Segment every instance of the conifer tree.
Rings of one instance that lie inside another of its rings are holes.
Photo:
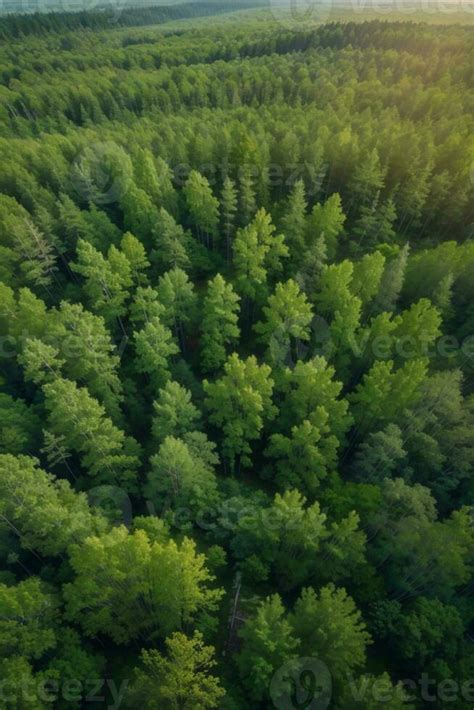
[[[270,367],[266,365],[258,365],[256,358],[252,356],[242,361],[235,352],[228,359],[224,367],[224,373],[220,379],[212,383],[205,380],[204,384],[211,421],[222,429],[224,438],[223,451],[233,470],[237,460],[244,465],[250,464],[251,447],[250,442],[258,438],[265,422],[275,417],[275,409],[271,399],[273,384]]]
[[[324,236],[328,259],[332,261],[335,257],[337,250],[337,240],[342,232],[346,218],[342,210],[342,205],[340,195],[334,192],[323,204],[317,203],[313,208],[308,221],[308,235],[307,237],[309,246],[313,246],[317,240]]]
[[[375,300],[374,308],[379,312],[388,311],[393,311],[395,308],[403,287],[408,258],[410,249],[407,243],[392,260],[386,264],[384,273],[382,277],[378,294]]]
[[[208,290],[203,305],[201,348],[201,361],[203,369],[207,371],[219,368],[226,361],[226,345],[237,342],[240,335],[240,330],[238,324],[238,314],[240,297],[234,291],[231,284],[227,284],[221,275],[217,274],[208,284]]]
[[[234,182],[227,176],[224,181],[221,196],[220,206],[221,224],[225,242],[226,258],[228,263],[231,259],[232,253],[232,242],[235,231],[235,226],[237,207],[237,194]]]
[[[268,305],[262,308],[266,320],[256,323],[253,330],[259,335],[259,339],[267,346],[269,359],[272,363],[282,365],[289,359],[297,359],[297,341],[308,341],[310,337],[310,331],[309,327],[313,316],[311,305],[307,302],[306,297],[300,290],[296,282],[291,279],[285,283],[277,284],[275,291],[268,299]]]
[[[218,234],[219,212],[219,201],[213,194],[209,184],[208,180],[197,171],[193,170],[190,173],[183,190],[190,219],[199,236],[205,239],[209,245],[211,239],[217,238]]]
[[[301,258],[304,251],[307,226],[306,217],[306,212],[307,204],[304,183],[300,178],[295,184],[288,198],[284,214],[282,220],[282,231],[285,236],[285,240],[298,262]]]

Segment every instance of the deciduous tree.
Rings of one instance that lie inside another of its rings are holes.
[[[214,611],[222,592],[207,585],[214,580],[206,568],[204,555],[196,553],[195,543],[186,538],[179,545],[172,540],[165,542],[151,541],[143,529],[130,534],[124,525],[98,537],[90,537],[81,545],[71,547],[70,557],[75,579],[64,587],[67,615],[81,626],[88,637],[99,633],[107,635],[116,643],[127,643],[134,639],[143,638],[150,640],[163,638],[193,621],[200,612]]]
[[[129,707],[145,706],[152,710],[159,710],[166,708],[170,710],[204,710],[217,707],[225,692],[218,679],[211,673],[216,664],[214,657],[215,651],[213,647],[204,644],[202,635],[197,631],[189,638],[184,633],[176,632],[166,639],[166,655],[156,650],[143,650],[140,657],[141,666],[135,669],[135,675],[132,686],[127,694],[126,701]]]

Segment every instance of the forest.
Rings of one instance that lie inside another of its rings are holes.
[[[8,710],[96,708],[162,710],[291,710],[465,709],[474,706],[474,302],[472,23],[422,12],[390,15],[336,10],[325,22],[285,22],[282,11],[221,1],[119,12],[10,15],[0,20],[0,708]]]

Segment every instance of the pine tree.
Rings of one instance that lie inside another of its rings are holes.
[[[239,173],[238,183],[239,187],[239,222],[241,227],[248,225],[253,218],[257,210],[255,190],[253,179],[250,171],[246,169],[241,169]]]
[[[275,480],[280,489],[283,490],[290,486],[313,496],[320,485],[320,481],[326,477],[331,466],[335,463],[338,441],[334,436],[325,436],[328,416],[324,410],[320,409],[315,415],[312,422],[305,420],[299,425],[292,427],[290,436],[274,432],[271,436],[269,445],[264,454],[275,462],[276,475]],[[318,414],[321,420],[320,427],[315,424]]]
[[[173,173],[167,162],[159,156],[155,158],[156,172],[158,179],[160,194],[160,203],[171,215],[176,215],[178,210],[178,196],[173,184]]]
[[[446,276],[442,278],[433,296],[433,303],[443,315],[444,320],[450,320],[454,314],[454,310],[452,306],[454,279],[453,273],[449,272]]]
[[[174,268],[160,277],[157,288],[158,298],[164,309],[161,319],[164,324],[172,328],[181,345],[181,347],[184,351],[185,339],[185,327],[194,317],[197,298],[193,284],[189,279],[188,275],[182,269]]]
[[[281,384],[281,389],[285,397],[283,405],[280,410],[280,421],[282,426],[286,428],[300,424],[305,420],[312,422],[317,426],[321,426],[321,416],[324,422],[324,412],[328,414],[327,427],[327,435],[334,435],[340,444],[352,423],[352,417],[348,411],[349,407],[347,400],[341,397],[342,383],[335,379],[335,369],[320,355],[306,362],[299,361],[293,369],[287,369],[285,376]]]
[[[348,184],[349,191],[355,204],[360,206],[370,203],[378,194],[384,185],[384,177],[386,171],[382,168],[377,150],[374,148],[365,158],[359,161]]]
[[[64,437],[64,442],[68,450],[77,453],[85,470],[99,482],[108,483],[120,482],[129,487],[133,487],[136,468],[138,464],[137,447],[129,446],[132,442],[127,440],[123,432],[115,426],[106,415],[104,407],[90,395],[86,388],[78,386],[70,380],[58,378],[44,385],[45,405],[48,415],[48,431],[55,435]]]
[[[409,245],[407,243],[392,260],[387,263],[385,269],[381,282],[379,292],[375,300],[374,308],[379,312],[388,311],[393,311],[395,308],[403,287],[409,254]]]
[[[165,308],[159,301],[159,295],[156,289],[147,286],[137,288],[132,301],[129,307],[129,320],[134,324],[144,324],[155,318],[163,319]]]
[[[147,282],[146,271],[150,265],[145,249],[140,241],[129,232],[123,234],[120,244],[120,248],[127,259],[130,265],[133,279],[136,285],[144,284]]]
[[[139,188],[132,183],[120,200],[120,204],[123,214],[124,229],[133,234],[145,245],[147,249],[151,247],[153,242],[152,238],[154,229],[158,221],[159,210],[155,205],[151,197],[144,190]]]
[[[213,194],[209,184],[208,180],[197,171],[192,170],[189,175],[183,190],[190,219],[199,236],[205,239],[206,243],[209,245],[212,239],[216,239],[218,235],[219,211],[219,201]]]
[[[360,320],[362,304],[360,298],[354,296],[349,289],[353,276],[353,263],[346,260],[338,264],[333,264],[325,267],[321,276],[319,285],[320,291],[316,298],[316,313],[322,316],[328,320],[331,342],[332,358],[336,364],[336,368],[341,377],[345,379],[349,376],[351,363],[354,351],[355,337],[360,324]]]
[[[246,227],[238,230],[234,243],[233,258],[233,263],[235,271],[235,282],[237,290],[248,300],[262,299],[267,291],[267,271],[265,267],[265,263],[268,247],[263,243],[259,241],[259,235],[255,225],[250,225]]]
[[[262,309],[266,320],[257,323],[254,327],[255,332],[260,335],[259,339],[268,347],[268,356],[271,362],[282,366],[288,358],[295,360],[297,357],[296,341],[308,341],[310,337],[310,325],[313,315],[311,305],[307,302],[305,294],[301,293],[296,282],[291,279],[285,283],[277,284],[274,294],[269,297],[267,306]]]
[[[407,453],[403,446],[404,442],[401,429],[396,424],[388,424],[384,429],[370,434],[366,441],[362,443],[354,459],[353,469],[357,479],[363,482],[378,483],[396,471],[399,476],[403,473],[403,469],[407,467],[406,457]]]
[[[121,418],[120,406],[123,400],[122,387],[118,372],[119,358],[103,319],[85,310],[82,305],[62,302],[59,309],[53,312],[54,321],[51,326],[51,331],[56,337],[56,342],[63,344],[61,351],[64,360],[61,365],[64,373],[70,378],[86,384],[91,394],[103,403],[109,415],[117,420]]]
[[[438,309],[427,299],[422,299],[401,313],[397,321],[397,326],[393,333],[395,340],[396,352],[399,360],[404,360],[415,357],[428,356],[437,339],[441,334],[442,317]]]
[[[259,506],[247,504],[239,513],[236,527],[230,542],[231,548],[245,576],[258,582],[272,578],[277,586],[286,591],[312,580],[337,580],[350,578],[351,571],[364,562],[365,534],[358,529],[359,516],[353,511],[337,522],[329,524],[317,501],[307,506],[307,500],[297,489],[287,489],[281,494],[277,493],[269,506],[261,501]]]
[[[317,203],[313,208],[308,221],[308,225],[307,240],[310,247],[314,245],[319,238],[324,237],[327,253],[327,257],[331,261],[335,258],[338,246],[337,239],[341,235],[346,218],[343,212],[340,195],[334,192],[323,204]]]
[[[173,268],[189,269],[190,265],[190,260],[186,246],[187,238],[182,226],[177,223],[170,213],[162,208],[158,213],[156,222],[153,227],[152,232],[152,237],[153,247],[150,254],[150,259],[156,271],[160,273]]]
[[[86,212],[78,207],[71,198],[64,194],[59,195],[58,210],[59,216],[58,220],[64,244],[70,251],[80,239],[88,242],[95,247],[94,233],[91,225],[87,219]]]
[[[135,368],[137,372],[149,374],[153,388],[156,392],[163,387],[170,378],[170,358],[179,352],[179,348],[174,339],[171,331],[162,323],[158,317],[154,317],[146,323],[142,329],[134,333],[135,350],[136,354]]]
[[[146,497],[156,505],[158,510],[165,511],[169,508],[177,513],[182,525],[183,521],[181,513],[185,510],[191,517],[190,524],[201,510],[205,510],[217,502],[217,481],[214,471],[205,462],[192,452],[183,440],[168,435],[160,446],[158,453],[151,457],[151,469],[148,475],[145,490]]]
[[[253,300],[262,300],[268,290],[267,281],[282,270],[282,259],[289,256],[289,252],[282,235],[274,235],[275,228],[271,221],[271,216],[262,209],[257,212],[253,221],[245,228],[238,230],[234,245],[234,266],[236,273],[236,285],[239,292]]]
[[[221,196],[220,206],[221,222],[222,229],[225,240],[226,256],[227,262],[231,261],[232,253],[232,242],[235,231],[235,222],[237,207],[237,194],[234,183],[228,176],[224,181]]]
[[[111,323],[116,318],[120,318],[125,312],[125,302],[129,295],[129,289],[132,284],[131,268],[127,258],[113,246],[110,248],[107,259],[88,243],[80,239],[77,246],[77,262],[71,265],[73,270],[82,275],[85,280],[83,289],[92,311],[102,315],[107,323]]]
[[[31,284],[37,287],[41,286],[46,287],[51,286],[56,272],[58,269],[56,262],[55,246],[34,224],[30,219],[26,219],[23,224],[15,225],[12,231],[12,236],[15,242],[16,251],[20,262],[20,270],[23,275],[26,284]]]
[[[371,204],[361,206],[360,211],[360,215],[354,226],[353,231],[354,236],[358,239],[357,244],[357,251],[361,248],[367,250],[384,243],[391,244],[394,240],[396,235],[393,225],[397,217],[395,206],[392,198],[386,201],[380,202],[378,194]]]
[[[157,441],[161,442],[168,436],[182,437],[187,433],[194,430],[199,424],[201,416],[200,412],[191,401],[191,393],[177,382],[168,381],[164,388],[160,389],[158,393],[158,397],[153,404],[154,412],[152,432]]]
[[[239,340],[240,332],[238,321],[238,315],[240,298],[234,291],[231,284],[227,284],[221,275],[217,274],[208,284],[208,289],[203,304],[201,350],[201,363],[204,370],[208,371],[219,368],[226,361],[226,346]]]
[[[163,207],[167,210],[173,213],[176,208],[176,194],[172,182],[172,172],[166,162],[160,157],[154,158],[150,150],[139,148],[136,152],[134,162],[134,170],[136,183],[137,187],[143,190],[148,196],[152,198],[154,205],[159,208]]]
[[[153,158],[151,151],[139,148],[134,157],[134,170],[136,185],[147,193],[153,200],[157,206],[161,203],[161,192],[157,173]]]
[[[285,236],[285,240],[289,247],[295,259],[300,262],[305,248],[305,240],[307,227],[306,214],[307,204],[304,183],[300,178],[295,184],[288,198],[281,224],[282,224],[282,231]]]
[[[305,253],[299,270],[295,277],[300,287],[307,295],[312,302],[319,287],[319,282],[328,258],[326,244],[324,236],[320,236],[316,241]]]
[[[268,365],[258,365],[256,358],[252,356],[242,361],[235,352],[228,359],[224,367],[224,373],[220,379],[213,383],[204,380],[204,387],[207,397],[206,403],[210,411],[210,421],[222,429],[224,437],[223,450],[233,469],[237,458],[244,465],[250,464],[249,454],[251,454],[250,442],[258,438],[265,421],[273,418],[276,412],[271,399],[273,388],[273,381],[270,376],[271,370]]]
[[[403,366],[394,371],[394,361],[377,361],[349,397],[358,431],[361,435],[368,431],[374,431],[388,423],[402,422],[405,415],[405,410],[414,405],[421,396],[421,386],[427,377],[427,360],[422,358],[414,358],[406,362]]]
[[[38,385],[50,381],[54,381],[55,378],[60,376],[62,368],[65,364],[65,360],[59,358],[59,350],[51,345],[47,345],[37,338],[28,338],[24,344],[23,351],[18,357],[19,363],[24,367],[24,376],[26,380],[30,380]]]
[[[353,294],[361,300],[363,308],[368,307],[379,291],[381,281],[383,276],[386,258],[380,252],[376,251],[373,253],[364,255],[360,261],[353,262],[353,269],[352,278],[350,284],[350,289]]]

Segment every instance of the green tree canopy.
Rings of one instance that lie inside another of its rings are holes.
[[[141,666],[135,669],[135,676],[132,686],[127,695],[126,701],[129,707],[136,707],[144,704],[152,710],[160,710],[164,708],[171,710],[205,710],[219,706],[219,702],[225,693],[218,680],[211,672],[216,663],[214,656],[215,652],[213,648],[204,644],[202,636],[198,631],[191,638],[180,632],[176,632],[166,639],[166,655],[156,650],[143,650],[140,657]]]
[[[235,352],[227,360],[224,366],[224,374],[215,382],[204,381],[204,387],[207,397],[206,402],[212,422],[223,430],[223,451],[233,467],[237,456],[245,466],[250,463],[251,446],[250,442],[258,438],[266,420],[271,420],[275,415],[275,408],[272,402],[273,381],[270,367],[264,364],[259,365],[254,355],[242,361]]]
[[[67,616],[79,623],[88,637],[99,633],[107,635],[117,643],[126,643],[133,639],[142,638],[150,639],[163,638],[173,631],[181,629],[191,622],[200,612],[214,610],[222,592],[207,585],[213,580],[206,568],[204,555],[196,553],[195,543],[186,538],[178,546],[172,539],[165,542],[151,541],[142,529],[130,534],[124,525],[98,537],[88,537],[82,545],[76,545],[71,548],[71,563],[75,576],[74,582],[64,585]]]

